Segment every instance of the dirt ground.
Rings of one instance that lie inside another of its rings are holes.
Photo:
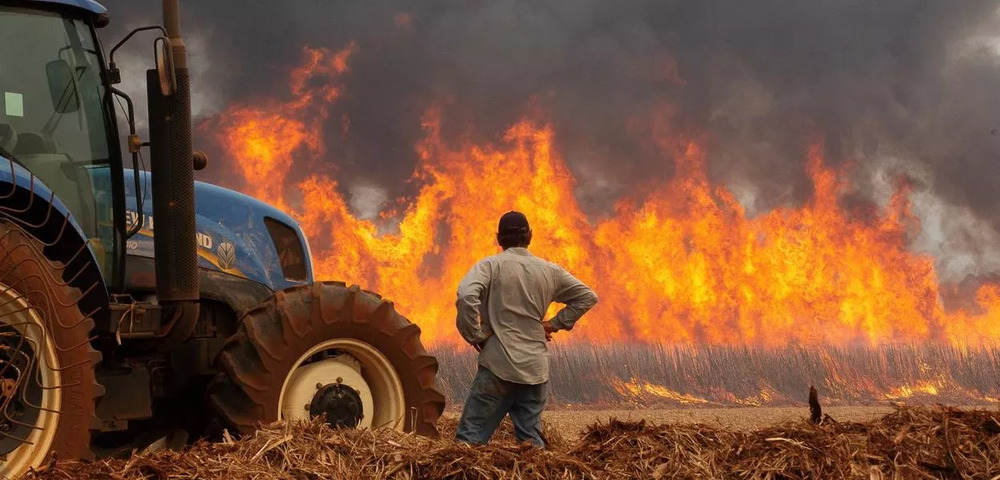
[[[559,429],[567,440],[577,439],[586,427],[596,422],[616,418],[622,420],[638,420],[643,419],[654,424],[675,423],[692,424],[703,424],[741,430],[753,430],[791,421],[808,419],[809,413],[808,407],[734,407],[728,408],[629,409],[573,410],[554,409],[543,412],[543,421]],[[894,411],[892,406],[831,406],[823,408],[823,413],[840,422],[861,422],[875,419]],[[460,413],[457,409],[449,409],[443,416],[457,419]]]

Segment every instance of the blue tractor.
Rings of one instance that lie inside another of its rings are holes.
[[[0,249],[0,474],[13,478],[54,458],[84,458],[182,431],[200,438],[225,428],[244,433],[274,420],[305,420],[321,417],[335,427],[390,428],[434,436],[445,398],[436,389],[437,361],[421,346],[420,330],[378,295],[341,282],[314,282],[308,243],[294,220],[277,209],[237,192],[194,181],[194,171],[206,164],[204,155],[193,152],[189,82],[185,48],[180,35],[177,0],[163,0],[164,25],[136,29],[111,50],[109,64],[96,31],[111,21],[105,8],[91,0],[0,0]],[[114,87],[121,79],[112,57],[118,46],[143,31],[156,32],[150,69],[146,72],[149,136],[145,142],[135,134],[132,99]],[[115,106],[126,112],[128,155],[122,155]],[[148,149],[150,170],[141,172],[136,159]]]

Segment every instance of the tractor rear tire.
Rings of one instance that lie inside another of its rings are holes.
[[[218,358],[221,371],[208,387],[207,400],[227,424],[246,434],[263,425],[279,420],[307,420],[321,414],[315,410],[333,413],[351,411],[355,414],[340,426],[386,427],[427,436],[438,436],[436,423],[444,408],[445,399],[436,389],[437,360],[427,353],[420,341],[420,329],[395,311],[393,304],[370,292],[338,282],[321,282],[280,291],[242,316],[237,332],[228,339]],[[340,403],[333,397],[344,398],[349,398]],[[327,423],[333,423],[327,413]]]
[[[95,322],[79,310],[78,305],[84,294],[63,281],[64,265],[46,258],[42,244],[13,223],[0,220],[0,387],[0,477],[17,478],[31,468],[43,465],[53,459],[92,458],[90,447],[90,430],[95,424],[95,400],[104,390],[96,381],[94,371],[102,356],[90,346],[90,334]]]

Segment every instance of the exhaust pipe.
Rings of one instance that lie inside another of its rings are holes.
[[[167,351],[189,339],[194,331],[199,313],[199,287],[194,198],[194,175],[190,89],[185,47],[180,35],[178,0],[163,0],[164,26],[171,44],[176,88],[172,94],[164,95],[160,87],[159,70],[147,70],[147,89],[149,113],[149,130],[153,200],[156,295],[163,311],[160,330],[156,336],[162,337],[161,347]]]

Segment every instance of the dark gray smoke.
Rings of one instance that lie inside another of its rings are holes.
[[[194,88],[202,93],[200,111],[206,117],[233,102],[286,94],[287,71],[298,64],[304,44],[339,49],[352,40],[358,43],[343,97],[330,117],[328,149],[342,183],[376,184],[394,196],[407,193],[404,183],[417,159],[412,147],[422,136],[419,118],[430,105],[442,104],[445,138],[496,141],[509,124],[535,111],[555,125],[560,149],[578,178],[578,197],[588,214],[602,215],[614,201],[642,185],[672,175],[672,161],[649,142],[651,117],[665,118],[664,105],[673,106],[665,132],[707,135],[711,178],[731,186],[752,214],[808,198],[811,187],[805,172],[805,149],[822,138],[829,164],[853,163],[861,168],[857,184],[863,198],[878,200],[895,175],[906,174],[926,196],[917,213],[939,219],[940,227],[917,240],[917,246],[939,256],[941,266],[972,273],[1000,268],[993,256],[1000,209],[1000,33],[996,0],[655,0],[641,1],[573,0],[277,1],[216,0],[181,2],[195,70]],[[117,38],[129,28],[159,19],[159,2],[148,0],[106,1],[113,19],[105,38]],[[215,158],[203,178],[225,182],[224,173],[233,159]],[[343,116],[351,119],[349,136],[340,133]],[[196,142],[210,150],[211,137]]]

